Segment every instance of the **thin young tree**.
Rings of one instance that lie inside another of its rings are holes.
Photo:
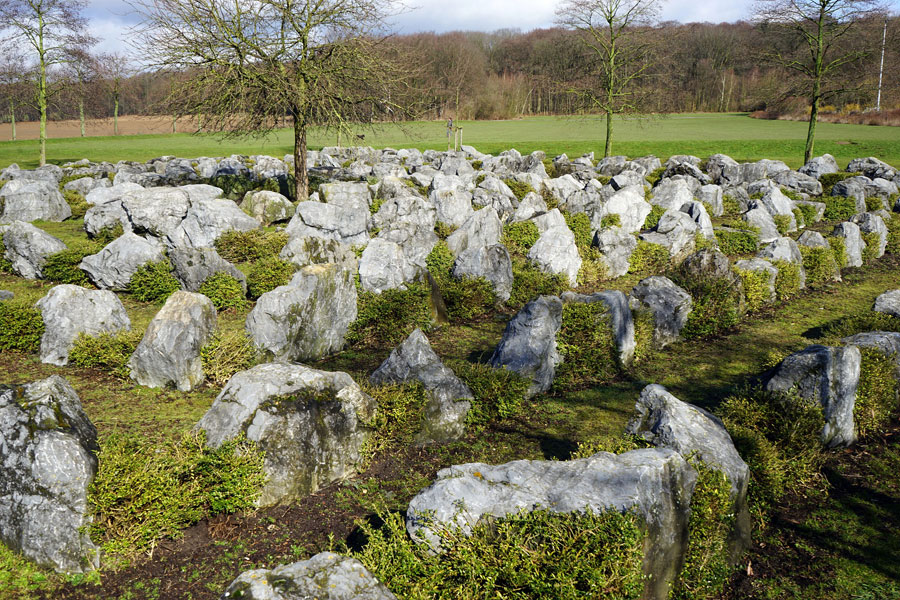
[[[614,115],[638,110],[636,83],[647,75],[651,64],[651,47],[642,36],[659,15],[662,0],[566,0],[557,8],[557,20],[560,25],[579,31],[586,52],[585,63],[578,67],[581,72],[576,86],[571,90],[579,96],[581,106],[602,112],[606,117],[605,156],[611,156]]]
[[[760,0],[754,13],[764,29],[782,33],[788,38],[788,44],[776,44],[764,54],[765,59],[800,75],[799,91],[808,99],[810,110],[804,156],[804,162],[809,161],[813,155],[819,108],[822,101],[858,87],[853,82],[860,73],[858,68],[855,74],[850,67],[859,63],[872,52],[871,44],[858,44],[855,32],[866,18],[883,9],[877,0]]]
[[[7,109],[11,127],[11,138],[14,142],[17,138],[16,127],[17,112],[19,108],[27,103],[25,89],[27,87],[28,75],[25,58],[13,44],[1,44],[0,49],[0,93],[3,99],[3,106]]]
[[[276,117],[286,112],[293,121],[294,141],[295,195],[300,200],[308,196],[308,177],[306,167],[308,129],[315,124],[345,129],[352,122],[369,122],[380,117],[400,114],[400,107],[392,104],[390,87],[404,78],[380,48],[378,36],[391,9],[391,0],[204,0],[135,0],[133,5],[145,18],[140,38],[141,55],[156,66],[188,74],[183,83],[177,80],[171,98],[174,114],[202,115],[203,128],[237,135],[269,133],[277,124]]]
[[[11,38],[23,43],[32,51],[36,63],[35,98],[40,118],[40,166],[46,164],[46,132],[48,101],[55,91],[48,76],[52,68],[68,60],[68,49],[89,47],[95,40],[85,32],[86,22],[81,13],[86,5],[85,0],[4,0],[0,8],[0,20],[12,30]]]
[[[134,71],[129,56],[123,53],[110,53],[99,55],[98,60],[99,70],[105,81],[105,86],[111,96],[113,103],[113,113],[114,135],[119,135],[118,119],[121,99],[122,83],[125,79],[132,75]]]
[[[77,100],[80,129],[80,136],[84,138],[86,134],[85,115],[85,99],[87,95],[87,87],[97,73],[98,66],[96,57],[85,48],[76,47],[67,50],[66,73]]]

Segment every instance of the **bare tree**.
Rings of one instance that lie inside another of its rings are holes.
[[[764,54],[768,60],[801,75],[801,90],[808,98],[810,111],[804,161],[812,159],[820,102],[851,88],[845,79],[848,75],[847,67],[861,61],[870,53],[872,49],[854,44],[853,33],[862,20],[880,10],[877,0],[761,0],[756,6],[756,15],[764,29],[773,28],[788,36],[788,43],[777,46]]]
[[[606,114],[606,133],[605,156],[610,156],[612,145],[612,118],[614,114],[634,111],[636,107],[634,83],[646,75],[649,67],[649,45],[637,39],[647,26],[654,22],[658,16],[662,0],[565,0],[557,9],[557,20],[561,25],[581,32],[583,42],[589,54],[590,66],[583,83],[595,80],[599,83],[599,91],[592,85],[583,85],[575,89],[584,104]]]
[[[87,85],[97,74],[98,66],[96,57],[83,47],[67,48],[66,70],[72,88],[77,98],[81,138],[86,136],[85,119],[85,98],[87,94]]]
[[[11,127],[11,139],[16,141],[16,116],[18,108],[26,103],[26,94],[24,89],[27,85],[28,75],[25,59],[13,44],[3,44],[0,48],[0,93],[2,93],[4,105],[8,110]]]
[[[123,81],[132,75],[134,72],[129,56],[122,53],[112,53],[99,55],[98,62],[99,70],[105,81],[105,86],[108,90],[112,98],[113,104],[114,135],[118,135],[119,131],[118,126],[118,119]]]
[[[145,19],[141,37],[142,55],[159,67],[187,72],[190,76],[184,84],[177,82],[171,99],[176,113],[202,115],[204,128],[235,134],[266,134],[277,125],[276,117],[286,112],[293,119],[296,198],[307,198],[308,188],[306,165],[308,127],[316,124],[345,129],[350,122],[368,122],[399,108],[391,104],[390,84],[403,78],[384,57],[376,37],[391,6],[390,0],[175,0],[135,0],[134,5]]]
[[[46,129],[48,100],[54,91],[48,79],[48,73],[51,68],[68,60],[67,50],[78,47],[86,47],[93,44],[94,40],[84,32],[86,22],[81,13],[87,3],[83,0],[5,0],[0,8],[0,19],[13,30],[12,38],[24,42],[35,54],[37,71],[35,96],[40,118],[40,165],[46,164]]]

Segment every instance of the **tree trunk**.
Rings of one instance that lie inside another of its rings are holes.
[[[86,132],[85,131],[84,103],[83,97],[79,97],[79,111],[80,129],[80,133],[81,137],[85,137]]]
[[[118,89],[114,93],[114,135],[118,135],[119,132],[118,127],[118,120],[119,102]]]
[[[295,200],[299,202],[304,201],[308,199],[308,175],[306,167],[307,149],[306,126],[305,120],[295,113],[294,116],[294,147],[295,177]]]
[[[611,156],[612,140],[612,111],[609,109],[607,109],[606,114],[606,135],[604,157],[608,157]]]
[[[39,129],[40,149],[39,166],[46,166],[46,135],[47,113],[47,91],[46,68],[46,61],[44,60],[43,53],[40,54],[40,69],[38,89],[38,101],[40,116],[40,125]]]
[[[173,116],[172,121],[172,132],[173,134],[177,133],[177,117]]]
[[[813,155],[815,135],[818,113],[820,83],[817,78],[814,84],[808,128],[808,132],[804,156],[804,163],[809,162]]]
[[[10,100],[10,111],[11,125],[12,141],[16,141],[16,131],[15,108],[11,99]]]

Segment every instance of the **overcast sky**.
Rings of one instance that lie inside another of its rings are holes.
[[[493,31],[500,29],[517,29],[525,31],[553,25],[556,0],[406,0],[414,8],[395,18],[396,30],[402,33],[425,31],[443,32],[457,30]],[[101,40],[96,50],[103,52],[126,51],[129,25],[138,20],[124,0],[90,0],[86,15],[90,20],[92,33]],[[683,22],[732,22],[749,18],[753,0],[669,0],[663,4],[662,19]],[[890,0],[888,4],[893,12],[900,12],[900,0]]]

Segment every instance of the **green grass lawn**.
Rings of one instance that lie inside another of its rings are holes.
[[[765,158],[782,160],[795,168],[801,166],[807,126],[802,122],[757,120],[741,113],[722,114],[678,114],[639,119],[615,119],[613,152],[633,157],[654,154],[663,159],[674,154],[691,154],[704,158],[715,153],[725,153],[740,161],[750,161]],[[280,130],[264,138],[223,138],[219,136],[179,134],[55,139],[48,140],[48,161],[59,164],[86,157],[96,161],[147,160],[156,156],[173,155],[189,158],[200,156],[223,156],[236,153],[281,156],[292,150],[292,131]],[[602,154],[605,126],[603,117],[535,117],[506,121],[457,122],[463,129],[463,142],[493,155],[508,148],[515,148],[524,153],[541,150],[552,156],[562,153],[577,156],[587,152]],[[872,155],[893,164],[900,163],[900,130],[892,127],[819,123],[815,154],[832,153],[843,166],[852,158]],[[355,133],[365,135],[365,141],[354,140],[354,144],[400,148],[447,149],[446,124],[434,121],[361,128]],[[38,141],[0,142],[0,168],[15,162],[25,169],[37,166]],[[335,134],[316,129],[310,137],[310,148],[337,144]]]

